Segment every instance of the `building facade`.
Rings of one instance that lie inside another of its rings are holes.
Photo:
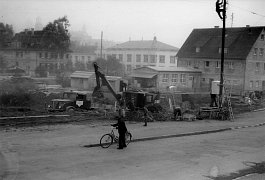
[[[146,66],[163,67],[177,67],[176,57],[175,56],[178,51],[178,48],[172,46],[161,42],[157,40],[155,36],[153,40],[130,41],[123,43],[117,45],[109,48],[105,49],[104,54],[105,58],[109,58],[110,57],[115,58],[121,62],[124,65],[126,74],[131,74],[133,70],[133,69]]]
[[[60,54],[57,52],[50,51],[44,50],[40,50],[27,48],[23,48],[19,47],[14,48],[10,47],[12,48],[4,48],[0,49],[0,53],[3,57],[7,63],[7,67],[16,66],[21,68],[26,71],[26,75],[31,76],[35,76],[35,71],[37,67],[45,67],[45,69],[52,74],[55,74],[57,69],[62,69],[66,68],[67,64],[70,60],[70,52],[66,53]]]
[[[231,88],[233,93],[241,94],[250,91],[261,91],[265,90],[265,59],[264,50],[265,46],[264,35],[264,27],[253,27],[245,26],[247,27],[229,28],[226,29],[224,56],[224,74],[225,86]],[[206,29],[194,29],[185,42],[177,54],[178,62],[178,67],[192,67],[202,71],[201,84],[202,89],[209,90],[210,88],[211,81],[220,80],[221,58],[222,34],[222,29],[218,28],[210,28]]]
[[[148,88],[160,91],[168,91],[172,88],[173,91],[184,92],[193,92],[200,88],[201,71],[192,68],[172,67],[160,67],[146,66],[148,67],[143,67],[134,69],[132,74],[130,75],[133,79],[133,83],[136,87],[141,88]]]

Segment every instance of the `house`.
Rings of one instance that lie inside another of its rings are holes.
[[[26,30],[16,34],[10,46],[5,47],[0,49],[0,55],[5,59],[8,64],[8,67],[13,66],[18,66],[23,69],[26,73],[26,75],[35,76],[35,71],[37,67],[41,67],[45,69],[53,76],[59,68],[66,69],[67,65],[70,60],[70,50],[62,52],[57,51],[52,49],[45,49],[41,48],[40,44],[43,33],[43,31],[34,31],[34,29],[28,30],[27,28]]]
[[[71,60],[74,68],[77,69],[82,70],[86,70],[90,68],[90,65],[92,69],[93,68],[91,64],[92,64],[92,62],[96,60],[97,57],[96,52],[96,46],[92,46],[82,45],[83,46],[75,45],[71,45],[71,51],[72,51],[70,55]]]
[[[115,58],[121,62],[125,67],[125,73],[127,74],[131,74],[133,70],[133,69],[145,66],[164,67],[177,67],[176,59],[175,56],[178,51],[178,48],[172,46],[158,41],[156,37],[152,40],[128,41],[109,48],[105,49],[105,54],[106,58],[111,58],[109,57]]]
[[[197,69],[180,67],[158,67],[149,66],[145,67],[142,67],[134,69],[132,74],[130,75],[133,79],[133,84],[134,84],[139,88],[150,88],[161,91],[168,91],[171,87],[175,91],[195,91],[200,87],[201,71]]]
[[[232,88],[232,92],[240,94],[250,91],[261,91],[265,90],[265,59],[264,50],[265,46],[264,33],[264,26],[254,27],[247,26],[243,27],[226,28],[224,55],[224,78],[226,87]],[[178,62],[178,67],[192,67],[202,71],[201,82],[201,87],[209,90],[210,85],[212,80],[220,80],[221,55],[222,37],[222,29],[217,27],[214,28],[198,29],[193,30],[180,49],[177,54]]]
[[[96,81],[95,72],[77,71],[76,71],[70,75],[71,83],[71,88],[79,90],[93,91],[96,86]],[[106,76],[106,78],[109,82],[116,93],[121,91],[120,86],[121,88],[121,83],[122,79],[121,77],[113,76]],[[103,91],[110,91],[105,87],[103,87]]]

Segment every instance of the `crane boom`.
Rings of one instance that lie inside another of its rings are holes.
[[[116,93],[113,89],[111,85],[107,79],[106,79],[105,75],[98,70],[100,68],[95,61],[93,64],[95,72],[96,80],[97,85],[96,86],[93,91],[92,96],[101,97],[103,97],[103,94],[100,89],[101,89],[102,84],[103,84],[107,86],[107,87],[115,98],[120,105],[121,105],[122,99],[121,100],[121,95],[117,94]],[[102,83],[101,85],[100,82],[100,77],[102,81]]]

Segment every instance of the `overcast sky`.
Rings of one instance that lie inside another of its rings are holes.
[[[149,40],[156,36],[159,41],[175,46],[180,48],[190,33],[194,28],[211,28],[215,26],[222,26],[222,22],[217,15],[215,11],[215,4],[216,0],[0,0],[0,21],[8,24],[12,24],[16,32],[20,31],[28,27],[34,27],[36,18],[40,17],[43,25],[65,15],[68,17],[71,25],[71,30],[81,30],[85,24],[88,34],[95,38],[100,39],[100,34],[102,30],[104,34],[104,39],[121,42],[128,41],[130,37],[133,40]],[[227,22],[227,26],[231,28],[232,22],[231,17],[232,13],[234,14],[233,27],[246,26],[244,25],[257,26],[265,26],[265,0],[228,0]]]

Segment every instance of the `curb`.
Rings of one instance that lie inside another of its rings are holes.
[[[265,124],[265,122],[264,122],[262,123],[261,123],[253,125],[241,126],[235,127],[231,127],[231,130],[241,129],[245,128],[254,127],[264,126]]]
[[[187,133],[171,135],[165,135],[153,137],[149,137],[134,139],[131,140],[131,142],[136,142],[152,140],[162,139],[176,137],[180,137],[189,136],[205,134],[221,132],[225,131],[232,130],[231,128],[224,128],[222,129],[213,130],[205,131],[200,131]],[[84,145],[83,147],[89,148],[94,147],[98,147],[101,145],[98,143],[96,144]]]
[[[190,136],[206,134],[216,133],[221,132],[240,129],[246,128],[253,127],[265,126],[265,122],[262,123],[256,124],[255,125],[241,126],[225,128],[213,130],[200,131],[187,133],[178,134],[170,135],[165,135],[153,137],[147,137],[135,139],[132,139],[131,142],[136,142],[152,140],[162,139],[176,137],[181,137]],[[100,144],[98,143],[96,144],[92,144],[81,146],[84,147],[88,148],[95,147],[100,147]]]

